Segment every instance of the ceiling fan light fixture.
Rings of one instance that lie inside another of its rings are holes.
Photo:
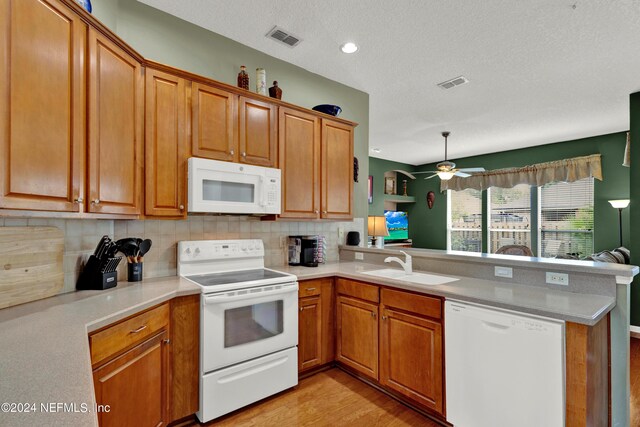
[[[438,171],[437,174],[441,180],[449,180],[454,176],[455,172],[447,171]]]

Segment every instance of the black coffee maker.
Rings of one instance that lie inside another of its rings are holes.
[[[318,252],[319,240],[317,236],[289,236],[288,259],[289,265],[298,266],[317,267],[319,261]]]

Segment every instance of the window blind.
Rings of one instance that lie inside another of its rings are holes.
[[[584,257],[593,253],[594,203],[594,178],[586,178],[572,182],[560,182],[548,184],[540,187],[539,197],[540,215],[540,231],[541,253],[543,257],[571,256]]]
[[[449,234],[448,239],[448,249],[453,250],[475,252],[481,252],[482,248],[482,195],[481,191],[473,189],[468,189],[459,191],[448,191],[449,212],[448,225]]]
[[[519,184],[512,188],[490,188],[488,199],[489,202],[488,209],[490,215],[489,228],[489,252],[494,253],[501,247],[511,245],[521,245],[526,246],[533,251],[531,239],[531,187],[527,184]]]

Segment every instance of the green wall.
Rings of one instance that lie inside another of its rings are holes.
[[[631,150],[631,168],[630,183],[636,182],[635,186],[632,185],[630,191],[630,198],[631,202],[628,210],[631,218],[631,235],[635,237],[631,242],[630,248],[631,252],[631,263],[635,265],[640,265],[640,184],[640,148],[640,107],[640,92],[630,94],[630,126],[631,146],[636,148]],[[640,289],[637,288],[640,281],[640,277],[638,275],[631,286],[630,307],[640,307]],[[635,310],[631,309],[631,324],[640,326],[640,309]]]
[[[277,80],[283,91],[283,101],[310,108],[318,104],[337,104],[344,110],[339,117],[359,123],[355,131],[354,155],[359,159],[360,179],[354,186],[354,217],[366,217],[368,209],[367,194],[369,124],[369,98],[368,94],[328,79],[278,59],[133,0],[93,0],[93,14],[141,54],[147,58],[234,85],[240,65],[246,65],[249,72],[251,85],[255,85],[255,69],[259,67],[266,69],[268,83]]]
[[[459,167],[475,167],[480,166],[490,169],[525,166],[532,164],[598,153],[602,154],[603,182],[595,180],[594,191],[594,245],[596,251],[618,247],[618,223],[617,212],[607,201],[611,199],[629,198],[630,187],[629,183],[630,169],[621,165],[626,141],[626,132],[611,134],[570,141],[459,159],[454,160]],[[414,247],[437,249],[446,249],[446,194],[440,192],[440,179],[426,180],[419,177],[414,181],[410,181],[408,194],[416,197],[417,203],[400,205],[409,215],[409,230]],[[435,163],[415,167],[373,158],[370,158],[370,169],[374,177],[374,184],[378,183],[374,197],[374,204],[369,207],[370,214],[382,208],[376,202],[376,197],[381,198],[383,189],[380,185],[384,171],[397,168],[419,171],[435,170]],[[629,210],[624,210],[623,215],[624,245],[630,245],[630,233]],[[436,199],[433,209],[428,209],[425,200],[428,191],[435,191]]]
[[[384,172],[400,169],[410,172],[415,169],[415,166],[372,157],[369,157],[369,173],[373,178],[373,203],[369,205],[369,215],[382,215],[384,211]],[[407,191],[408,196],[414,194],[412,190],[414,185],[413,181],[408,178]],[[399,174],[396,182],[397,186],[396,193],[401,193],[401,189],[402,175]],[[398,206],[399,211],[404,209],[407,205],[403,204]]]

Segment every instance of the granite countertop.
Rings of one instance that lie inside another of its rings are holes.
[[[103,291],[79,291],[0,310],[0,403],[35,404],[35,410],[28,413],[6,412],[4,405],[0,414],[0,425],[5,426],[45,425],[50,426],[97,426],[97,415],[91,411],[95,401],[90,355],[87,334],[143,310],[178,296],[200,293],[200,287],[176,276],[157,279],[150,279],[136,284],[122,283],[115,288]],[[55,407],[56,403],[75,404],[75,407]],[[44,412],[41,403],[53,408],[48,413]],[[84,412],[83,404],[88,406],[89,411]]]
[[[336,276],[357,280],[458,300],[482,304],[588,325],[594,325],[606,315],[615,305],[615,298],[611,296],[576,293],[535,286],[505,283],[446,274],[436,274],[441,276],[452,277],[460,280],[440,285],[420,285],[363,274],[366,271],[392,267],[360,262],[341,262],[322,264],[315,268],[303,267],[279,267],[278,270],[296,275],[299,280]]]

